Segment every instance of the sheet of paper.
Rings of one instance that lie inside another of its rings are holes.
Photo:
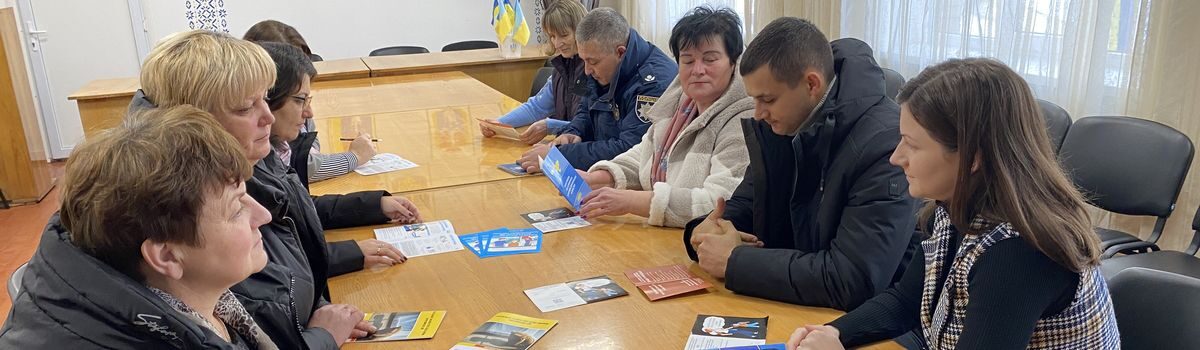
[[[541,231],[545,233],[590,226],[589,222],[577,216],[568,208],[559,208],[541,211],[522,214],[522,218]]]
[[[455,251],[463,249],[463,245],[455,234],[453,227],[447,219],[434,222],[422,223],[375,229],[376,239],[389,243],[397,247],[405,256],[409,258]]]
[[[786,350],[786,345],[782,343],[776,343],[778,344],[754,345],[740,346],[736,346],[721,348],[718,350]]]
[[[588,303],[564,283],[558,283],[541,287],[525,290],[525,293],[535,305],[543,312],[548,312],[586,304]]]
[[[384,173],[413,168],[417,167],[418,165],[397,155],[389,153],[378,153],[365,164],[356,168],[355,172],[364,176]]]
[[[428,339],[433,337],[445,316],[446,311],[403,312],[381,313],[366,313],[363,318],[378,329],[376,333],[362,338],[352,339],[351,342],[371,342],[392,341],[416,339]]]
[[[491,349],[524,350],[533,346],[536,341],[542,337],[557,324],[556,320],[542,319],[502,312],[494,316],[450,349]]]
[[[543,312],[547,312],[606,300],[628,295],[626,291],[605,275],[580,280],[553,284],[524,291],[534,304]]]
[[[507,125],[495,123],[482,119],[475,118],[482,123],[480,124],[489,129],[495,132],[497,137],[501,137],[520,141],[520,134],[514,127]]]
[[[684,350],[704,350],[730,347],[764,345],[767,327],[767,318],[750,318],[729,316],[703,315],[698,315]]]
[[[693,275],[682,265],[669,265],[660,267],[630,270],[625,272],[626,276],[652,301],[683,294],[706,289],[712,285],[708,282]]]

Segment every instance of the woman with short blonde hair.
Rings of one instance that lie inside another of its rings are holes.
[[[254,175],[247,182],[247,192],[271,213],[271,222],[263,226],[263,241],[270,260],[266,268],[232,288],[267,333],[283,348],[337,349],[346,339],[367,335],[371,326],[362,320],[362,313],[350,305],[328,303],[327,279],[331,276],[361,269],[368,260],[382,256],[386,266],[405,260],[392,247],[375,240],[326,243],[323,230],[328,228],[387,223],[390,219],[408,222],[420,219],[411,203],[400,197],[393,197],[384,190],[341,195],[310,196],[304,185],[273,152],[269,139],[274,118],[267,103],[267,92],[275,83],[276,67],[270,56],[260,46],[222,33],[197,30],[172,35],[161,41],[146,60],[142,70],[143,89],[136,94],[130,108],[134,111],[185,104],[200,106],[210,113],[242,146],[246,159],[254,163]]]

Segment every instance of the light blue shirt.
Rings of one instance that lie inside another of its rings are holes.
[[[552,79],[548,79],[546,83],[538,93],[520,106],[498,119],[499,122],[515,127],[521,127],[529,125],[543,119],[547,119],[547,126],[551,134],[559,134],[563,128],[567,126],[570,122],[561,120],[547,118],[553,114],[554,108],[553,86]]]

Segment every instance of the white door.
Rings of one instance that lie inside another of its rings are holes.
[[[134,77],[138,75],[140,64],[139,50],[135,34],[142,31],[140,24],[133,27],[131,17],[140,19],[141,7],[131,7],[128,0],[37,0],[17,0],[17,6],[26,37],[30,68],[33,74],[36,95],[46,130],[51,158],[66,158],[76,143],[82,139],[83,131],[76,103],[65,98],[92,80],[100,79]]]

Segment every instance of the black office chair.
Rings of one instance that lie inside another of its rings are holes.
[[[887,68],[882,68],[885,79],[885,91],[887,96],[895,100],[898,95],[900,89],[905,82],[905,78],[897,71]]]
[[[17,294],[21,291],[21,280],[24,273],[27,267],[28,261],[17,268],[12,274],[7,284],[7,291],[10,297],[10,301],[15,302]]]
[[[1125,350],[1158,349],[1200,349],[1200,319],[1200,279],[1193,278],[1172,273],[1139,268],[1131,268],[1120,273],[1108,282],[1109,288],[1121,338],[1121,348]]]
[[[1048,101],[1040,99],[1037,100],[1047,124],[1048,134],[1055,152],[1059,151],[1072,123],[1070,116],[1064,109],[1057,105]]]
[[[480,49],[497,48],[499,47],[498,43],[492,41],[478,40],[474,40],[470,41],[464,41],[448,44],[443,47],[441,51],[443,52],[454,51],[469,50]]]
[[[323,57],[317,54],[310,54],[309,57],[311,62],[318,62],[323,61]]]
[[[548,80],[553,73],[555,69],[546,67],[539,68],[534,77],[533,81],[531,85],[530,96],[531,97],[535,96],[548,82]]]
[[[390,47],[387,47],[374,50],[369,53],[369,56],[380,56],[399,55],[412,54],[429,53],[429,50],[423,47],[417,46],[394,46]]]
[[[1200,247],[1200,209],[1198,209],[1192,223],[1193,236],[1190,244],[1183,252],[1167,250],[1113,257],[1102,262],[1101,270],[1106,278],[1112,278],[1122,271],[1132,268],[1145,268],[1169,272],[1200,279],[1200,259],[1195,256]]]
[[[1120,252],[1159,250],[1155,244],[1161,236],[1165,224],[1173,209],[1194,155],[1194,146],[1187,136],[1168,126],[1151,121],[1129,117],[1114,117],[1098,116],[1081,118],[1073,123],[1067,133],[1059,153],[1060,161],[1070,177],[1089,199],[1090,203],[1104,210],[1126,215],[1149,216],[1157,217],[1155,228],[1147,241],[1140,241],[1136,235],[1111,229],[1095,228],[1105,250],[1103,257],[1108,258]]]

